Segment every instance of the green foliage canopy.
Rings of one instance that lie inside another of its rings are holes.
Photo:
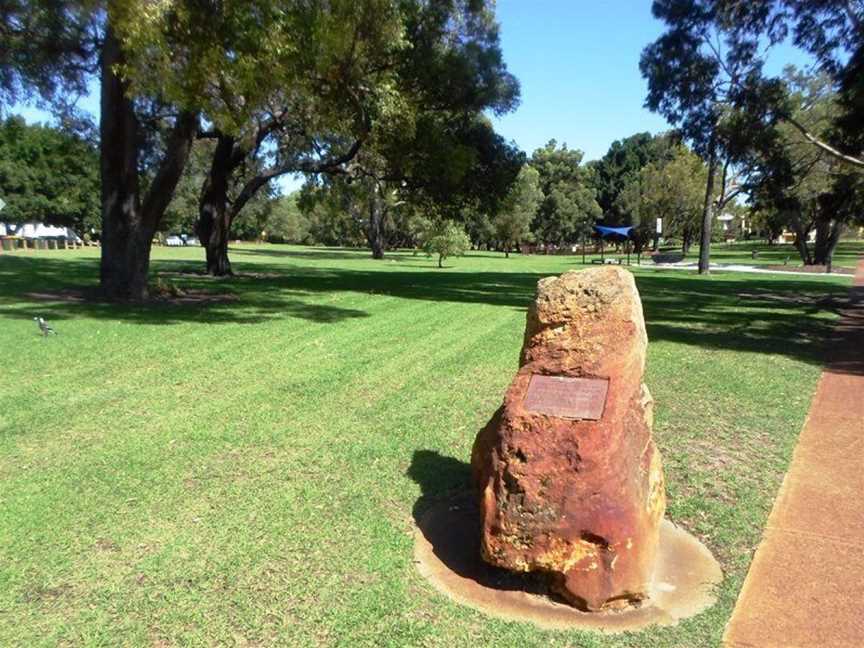
[[[670,151],[674,144],[674,136],[670,134],[653,135],[647,133],[638,133],[626,138],[613,142],[608,151],[602,158],[592,164],[594,175],[594,184],[597,191],[597,201],[603,211],[604,223],[611,225],[639,225],[638,217],[632,209],[628,207],[632,202],[632,195],[629,199],[621,194],[637,180],[641,169],[650,163],[669,159]],[[632,187],[628,190],[632,193]]]
[[[82,234],[92,228],[99,229],[100,212],[99,195],[99,166],[98,153],[92,144],[76,135],[57,128],[39,125],[29,125],[20,117],[11,117],[0,123],[0,197],[7,203],[0,215],[0,220],[18,222],[33,220],[72,228]]]
[[[438,254],[438,268],[443,267],[443,261],[452,256],[460,256],[470,249],[470,239],[462,226],[451,221],[442,220],[434,224],[428,225],[422,232],[422,247],[428,256]]]
[[[591,171],[581,164],[583,156],[582,151],[568,149],[566,144],[559,149],[555,140],[551,140],[546,146],[536,150],[531,157],[530,165],[539,173],[539,182],[543,197],[532,226],[532,231],[537,239],[542,242],[559,244],[578,240],[581,236],[589,234],[593,225],[601,217],[602,212],[596,200]]]
[[[494,221],[495,236],[504,249],[508,256],[511,248],[523,241],[529,241],[532,237],[530,226],[544,197],[540,187],[540,176],[537,170],[527,163],[522,167],[517,178]]]

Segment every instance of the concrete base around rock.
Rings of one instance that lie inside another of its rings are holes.
[[[546,629],[585,629],[611,633],[639,630],[654,625],[673,625],[710,607],[715,601],[714,589],[722,581],[722,570],[708,549],[690,534],[666,520],[661,524],[657,560],[647,599],[637,606],[606,612],[583,612],[561,601],[548,591],[546,581],[530,574],[518,574],[489,565],[480,558],[479,510],[471,495],[441,502],[420,516],[415,534],[415,562],[420,573],[440,592],[457,602],[502,619],[529,622]]]

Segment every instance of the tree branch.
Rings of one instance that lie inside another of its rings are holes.
[[[184,111],[179,116],[170,134],[163,159],[142,204],[142,220],[155,231],[173,195],[181,176],[191,150],[192,144],[198,129],[198,114],[190,111]]]
[[[247,181],[231,207],[229,219],[233,219],[260,188],[267,184],[272,179],[288,173],[305,173],[310,174],[332,172],[353,159],[359,151],[363,143],[363,139],[357,139],[348,151],[341,155],[331,159],[315,163],[298,163],[294,162],[276,166],[266,170]]]
[[[782,118],[799,131],[807,141],[836,158],[858,167],[864,168],[864,160],[844,153],[819,139],[811,133],[800,123],[791,116],[786,116]]]

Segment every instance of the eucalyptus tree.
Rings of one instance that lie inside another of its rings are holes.
[[[744,84],[751,96],[757,94],[762,100],[749,106],[751,119],[758,119],[763,126],[784,122],[794,129],[811,145],[842,163],[853,167],[864,168],[864,134],[861,127],[864,118],[864,2],[854,0],[715,0],[714,20],[730,35],[729,44],[731,55],[737,58],[764,56],[764,52],[781,43],[789,43],[813,57],[816,70],[830,78],[832,89],[838,93],[838,109],[833,119],[834,130],[829,133],[815,131],[794,115],[795,106],[786,101],[786,93],[776,91],[784,86],[783,79],[767,75],[760,65]]]
[[[199,232],[207,249],[208,271],[215,274],[231,273],[227,253],[227,229],[256,191],[281,174],[300,172],[313,175],[354,175],[354,185],[349,193],[357,199],[360,186],[366,193],[363,217],[375,259],[384,255],[380,211],[387,208],[385,199],[401,184],[430,186],[429,174],[422,173],[416,160],[432,149],[426,140],[433,132],[446,144],[449,134],[473,115],[487,109],[499,113],[512,109],[518,97],[518,85],[505,68],[491,2],[436,0],[427,3],[416,0],[341,0],[327,4],[308,25],[315,27],[305,40],[312,45],[301,56],[301,82],[275,94],[251,123],[231,134],[219,129],[203,134],[218,140],[211,170],[201,194]],[[250,179],[232,202],[227,200],[226,190],[231,176],[250,156],[266,159],[261,172]],[[358,157],[361,148],[368,148],[374,152]]]
[[[1,30],[11,46],[0,61],[0,75],[4,101],[31,94],[62,108],[70,96],[81,92],[91,80],[100,80],[100,134],[102,229],[100,284],[106,296],[113,299],[141,299],[146,297],[151,242],[180,178],[204,113],[213,125],[245,123],[260,96],[268,96],[273,86],[291,84],[293,68],[285,63],[304,45],[297,40],[296,21],[304,15],[309,3],[264,2],[211,4],[181,0],[157,3],[128,0],[39,0],[17,0],[4,4],[0,12]],[[148,147],[148,134],[160,130],[164,135],[157,147]],[[238,106],[224,99],[229,96],[247,96],[249,104]],[[142,170],[146,170],[146,182],[142,182]]]
[[[583,151],[567,148],[566,144],[559,148],[555,140],[551,140],[545,146],[534,151],[529,163],[539,174],[539,183],[543,197],[532,225],[532,231],[536,239],[547,244],[573,243],[589,233],[595,222],[601,218],[602,212],[596,200],[592,171],[582,163]]]
[[[393,67],[398,55],[405,50],[403,17],[396,3],[389,0],[334,0],[330,2],[280,3],[293,9],[291,42],[279,63],[291,82],[267,85],[268,92],[242,87],[227,87],[222,94],[226,102],[251,114],[251,119],[237,119],[232,123],[218,123],[200,133],[198,137],[214,139],[215,145],[211,166],[202,186],[199,203],[198,233],[206,250],[207,271],[218,276],[232,273],[226,247],[231,225],[252,198],[273,180],[287,173],[339,172],[357,153],[377,118],[398,107],[397,81]],[[239,178],[252,166],[257,170]],[[239,187],[232,196],[231,185]]]
[[[540,188],[540,176],[536,169],[525,163],[493,222],[495,236],[505,252],[505,257],[509,257],[510,250],[516,245],[533,239],[530,228],[531,224],[543,199],[543,194]]]
[[[717,17],[731,34],[730,45],[736,56],[751,56],[761,48],[788,42],[812,56],[814,70],[822,74],[819,84],[832,93],[831,112],[827,119],[808,121],[808,112],[796,99],[799,89],[793,79],[772,77],[759,71],[748,80],[746,91],[741,93],[743,107],[750,121],[775,137],[755,153],[763,158],[778,157],[775,176],[786,170],[789,187],[813,185],[813,172],[818,176],[820,167],[830,167],[827,191],[819,192],[815,224],[817,238],[811,259],[805,240],[798,244],[802,259],[830,267],[832,255],[844,223],[854,220],[864,209],[864,81],[864,4],[859,0],[754,0],[744,3],[731,0],[717,0]],[[795,163],[810,156],[799,145],[790,150],[788,144],[793,141],[812,147],[820,162],[803,166]],[[780,192],[787,205],[800,205],[793,192]],[[811,170],[802,176],[801,169]]]
[[[402,216],[418,213],[437,220],[462,220],[468,212],[497,213],[524,161],[522,152],[495,132],[488,118],[479,114],[455,115],[441,111],[421,111],[416,114],[416,124],[409,129],[380,129],[374,132],[358,155],[339,173],[320,174],[312,181],[319,186],[318,198],[338,203],[364,233],[374,259],[381,259],[394,232],[392,226]]]
[[[752,151],[748,159],[747,188],[758,208],[775,212],[783,218],[783,223],[796,234],[796,246],[804,264],[828,265],[843,229],[856,215],[855,200],[859,200],[857,211],[864,211],[856,185],[864,185],[864,172],[821,147],[813,146],[811,139],[803,135],[803,130],[821,141],[830,137],[835,127],[837,115],[842,109],[830,78],[827,74],[809,75],[790,67],[784,73],[783,82],[788,91],[786,99],[790,118],[774,125],[771,129],[775,136],[770,146]],[[813,230],[817,236],[813,248],[807,244]]]
[[[692,145],[695,152],[704,157],[708,166],[703,200],[700,245],[699,272],[706,275],[710,270],[710,250],[713,216],[717,207],[715,182],[719,179],[729,181],[734,168],[736,148],[731,141],[743,142],[759,137],[759,129],[746,121],[738,122],[736,131],[729,127],[730,113],[742,103],[745,95],[753,102],[765,100],[763,95],[774,88],[760,88],[756,91],[748,82],[760,74],[763,62],[753,51],[745,53],[732,47],[732,37],[719,17],[715,0],[654,0],[652,14],[666,24],[667,29],[659,38],[644,49],[640,61],[640,70],[648,82],[647,107],[665,116]],[[724,183],[719,194],[728,195],[732,193]]]
[[[110,297],[138,299],[146,296],[150,243],[167,208],[205,115],[207,122],[230,130],[252,118],[256,106],[278,86],[295,81],[294,52],[301,47],[297,24],[306,19],[310,9],[307,3],[258,2],[210,4],[181,0],[166,3],[108,2],[104,14],[104,36],[101,54],[101,117],[103,216],[102,287]],[[140,197],[141,130],[149,113],[168,123],[161,147],[163,155],[148,178],[148,193]],[[240,106],[230,99],[242,95],[248,100]]]

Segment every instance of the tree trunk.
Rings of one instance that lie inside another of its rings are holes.
[[[199,201],[199,218],[197,226],[199,239],[206,252],[206,269],[208,274],[215,276],[225,276],[233,274],[228,256],[228,244],[231,221],[228,206],[228,189],[230,177],[235,167],[232,163],[235,141],[233,137],[220,134],[208,175],[204,183]]]
[[[139,124],[132,101],[127,95],[128,85],[117,73],[117,68],[123,64],[122,50],[111,28],[109,13],[101,59],[100,120],[100,163],[102,218],[100,286],[104,296],[113,300],[143,301],[148,295],[147,285],[152,238],[176,187],[189,154],[198,119],[196,114],[186,111],[179,115],[166,143],[165,154],[143,203],[140,196],[138,175],[139,153]]]
[[[113,300],[141,300],[147,297],[150,244],[153,232],[148,230],[143,221],[140,202],[138,174],[138,123],[131,100],[126,96],[127,86],[114,70],[123,62],[120,46],[109,25],[106,30],[101,62],[100,131],[100,163],[102,219],[100,285],[105,296]]]
[[[377,193],[373,190],[370,200],[369,215],[366,232],[368,242],[372,251],[372,257],[379,260],[384,258],[385,243],[384,239],[383,222],[383,210],[381,207]]]
[[[792,229],[795,234],[795,245],[801,258],[803,266],[812,265],[813,261],[807,242],[809,231],[809,225],[806,229],[801,225],[800,218],[797,217],[792,219],[790,224]]]
[[[708,174],[703,209],[698,270],[698,274],[710,274],[710,251],[713,217],[713,206],[714,178],[717,166],[716,153],[716,135],[712,133],[709,144],[708,159]]]
[[[444,259],[443,255],[440,255],[439,253],[438,262],[438,268],[443,268],[443,259]]]
[[[816,231],[816,239],[814,247],[814,264],[821,265],[830,266],[834,252],[838,244],[843,225],[839,221],[832,219],[821,219],[817,222]]]

